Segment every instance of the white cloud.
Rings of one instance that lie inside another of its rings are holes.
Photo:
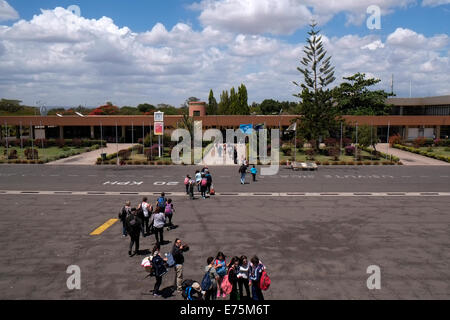
[[[320,0],[203,0],[190,6],[193,10],[201,11],[199,19],[204,26],[211,26],[217,29],[247,34],[290,34],[310,24],[313,19],[321,25],[329,21],[336,15],[345,12],[348,24],[361,25],[367,18],[367,8],[372,5],[378,5],[382,15],[392,13],[395,8],[403,8],[416,3],[416,0]]]
[[[157,104],[163,102],[178,106],[190,95],[206,100],[211,87],[218,100],[221,91],[245,83],[249,93],[249,102],[272,98],[280,100],[296,100],[292,95],[298,90],[291,81],[301,81],[301,74],[296,70],[303,55],[303,43],[288,43],[272,36],[252,35],[220,31],[212,26],[207,26],[201,30],[194,30],[187,24],[179,23],[169,30],[160,22],[147,32],[136,33],[128,28],[119,28],[110,18],[90,19],[79,17],[62,8],[45,10],[28,21],[22,20],[11,26],[0,26],[0,98],[16,98],[31,104],[38,100],[46,101],[47,105],[70,105],[103,103],[108,100],[120,105],[136,105],[143,102]],[[365,36],[351,35],[330,38],[323,34],[323,41],[336,69],[336,76],[339,80],[357,72],[364,72],[382,79],[381,88],[388,89],[391,73],[395,75],[397,93],[409,93],[409,81],[413,80],[414,96],[450,94],[448,86],[450,82],[449,37],[444,34],[427,37],[409,29],[399,28],[386,37],[374,34]]]
[[[450,4],[450,0],[423,0],[422,2],[422,6],[429,6],[433,7],[446,4]]]
[[[6,0],[0,0],[0,22],[19,19],[19,15],[17,11],[12,7],[9,4]]]

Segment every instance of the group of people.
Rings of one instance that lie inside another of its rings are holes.
[[[247,160],[244,160],[238,171],[240,174],[240,180],[241,184],[245,184],[245,180],[249,165]],[[256,165],[252,165],[252,169],[251,167],[250,172],[252,174],[252,178],[253,182],[256,182],[256,176],[258,172],[258,171],[255,166]]]
[[[177,292],[181,294],[183,291],[182,283],[183,285],[183,275],[184,253],[189,250],[189,246],[187,244],[183,244],[181,240],[177,238],[172,249],[170,254],[166,254],[164,257],[161,255],[160,244],[157,243],[153,248],[150,256],[144,259],[141,265],[145,266],[145,263],[148,262],[148,266],[151,266],[151,274],[156,279],[153,291],[153,296],[161,296],[160,287],[162,283],[163,276],[168,273],[168,267],[174,268],[175,274],[175,278],[174,285],[176,288]]]
[[[201,193],[202,200],[208,198],[212,194],[214,194],[213,189],[211,172],[210,174],[208,167],[204,167],[201,171],[197,170],[193,178],[189,175],[187,175],[184,181],[186,192],[190,197],[190,199],[194,199],[194,188],[197,187],[197,191]]]
[[[202,296],[204,300],[215,300],[221,298],[226,298],[228,294],[224,290],[223,283],[226,275],[228,281],[231,286],[231,290],[229,293],[229,299],[234,301],[239,300],[265,300],[260,285],[261,277],[265,267],[257,256],[253,256],[249,262],[245,255],[232,257],[227,265],[226,258],[223,252],[218,252],[215,258],[211,256],[206,259],[207,264],[204,269],[205,273],[202,283]],[[205,277],[209,277],[209,281],[205,281]],[[205,287],[206,284],[210,288]]]
[[[167,199],[163,191],[160,196],[156,201],[154,205],[148,202],[148,198],[144,197],[138,207],[131,207],[130,201],[126,202],[124,207],[119,211],[119,218],[122,223],[122,233],[123,237],[130,236],[130,242],[128,254],[131,256],[139,254],[139,246],[140,234],[145,237],[154,233],[157,245],[164,244],[164,230],[165,226],[169,230],[175,227],[172,222],[173,215],[175,211],[172,199]],[[133,245],[135,249],[134,253],[132,253]]]

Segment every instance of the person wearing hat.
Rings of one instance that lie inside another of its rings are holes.
[[[136,208],[132,208],[131,210],[131,214],[126,218],[127,224],[127,231],[130,236],[129,256],[131,257],[132,255],[132,251],[133,245],[135,245],[135,249],[134,254],[139,254],[139,241],[142,223],[141,219],[138,217]]]
[[[201,289],[201,285],[197,282],[193,282],[192,285],[186,288],[184,295],[185,300],[203,300],[203,294]]]

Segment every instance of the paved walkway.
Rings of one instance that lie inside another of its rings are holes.
[[[418,165],[416,166],[422,165],[445,166],[449,166],[450,164],[446,162],[427,157],[413,153],[394,148],[391,147],[386,143],[382,144],[377,144],[376,147],[377,151],[378,151],[398,157],[404,165]]]
[[[47,163],[47,165],[95,165],[97,158],[101,157],[102,152],[109,154],[115,153],[119,150],[130,148],[133,144],[120,144],[116,145],[115,143],[109,143],[106,148],[100,149],[63,159]]]
[[[225,152],[223,148],[224,147],[220,148],[217,144],[217,146],[212,147],[210,151],[204,156],[202,163],[204,165],[212,166],[217,165],[235,165],[233,157],[234,153],[234,146],[227,145]],[[236,144],[236,148],[238,156],[238,163],[240,164],[246,157],[246,144]]]

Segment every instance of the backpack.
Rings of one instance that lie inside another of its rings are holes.
[[[202,178],[201,183],[201,185],[202,187],[207,186],[207,179],[206,178]]]
[[[165,204],[166,200],[164,197],[159,197],[158,200],[158,207],[163,208],[165,208]]]
[[[163,213],[171,215],[173,212],[172,213],[172,208],[171,204],[167,204],[165,208],[165,212]]]
[[[203,278],[201,283],[201,287],[203,291],[206,291],[210,289],[212,285],[211,276],[210,278],[210,273],[211,267],[205,274]]]
[[[155,276],[161,276],[165,275],[168,271],[164,264],[164,260],[158,255],[156,255],[152,260],[152,265],[155,272]]]
[[[268,290],[270,286],[271,282],[271,281],[268,275],[265,270],[263,270],[261,275],[260,282],[260,289],[264,291]]]
[[[182,282],[182,295],[184,299],[188,300],[192,300],[191,294],[192,286],[191,288],[192,284],[196,281],[189,279],[187,279]]]
[[[175,261],[173,256],[172,253],[167,253],[166,256],[168,260],[167,261],[168,267],[171,268],[175,266]]]
[[[232,289],[232,285],[230,281],[229,280],[229,272],[224,278],[222,281],[221,286],[222,291],[227,295],[229,295],[231,293]]]
[[[218,269],[216,271],[218,275],[222,277],[226,275],[227,273],[226,267],[226,263],[224,260],[224,265]],[[216,264],[218,264],[218,260],[216,260]]]

